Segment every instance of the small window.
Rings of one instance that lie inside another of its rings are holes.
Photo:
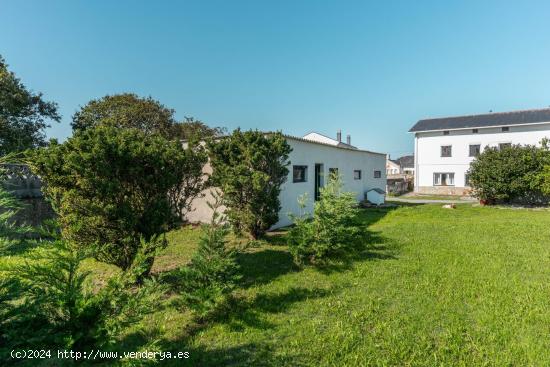
[[[381,171],[379,170],[375,170],[374,173],[374,178],[381,178]]]
[[[479,133],[478,132],[478,129],[472,129],[472,133],[475,134]]]
[[[294,165],[293,168],[293,182],[296,183],[303,182],[307,182],[307,166],[303,165]]]
[[[477,157],[480,153],[481,149],[481,145],[477,144],[473,145],[469,145],[469,156],[472,157]]]
[[[512,144],[510,143],[500,143],[499,146],[499,150],[508,149],[506,148],[511,148]]]
[[[466,187],[470,187],[470,178],[468,173],[466,173],[465,176],[465,185]]]
[[[331,177],[335,175],[338,175],[339,171],[338,168],[329,168],[329,176],[331,176]]]
[[[449,135],[449,131],[443,131],[443,135]]]
[[[451,157],[452,155],[452,146],[448,145],[449,146],[441,146],[441,157]]]
[[[434,186],[454,186],[454,173],[434,173]]]
[[[509,131],[509,127],[502,127],[502,132],[508,132]]]
[[[361,178],[361,170],[354,170],[354,180],[360,180]]]

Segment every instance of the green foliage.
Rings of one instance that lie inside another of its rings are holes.
[[[83,130],[62,144],[55,144],[32,153],[31,166],[34,172],[40,176],[45,184],[43,191],[50,198],[54,208],[58,214],[64,239],[78,248],[97,248],[95,255],[98,260],[117,265],[123,269],[129,269],[140,247],[140,237],[148,241],[155,236],[165,232],[176,219],[177,210],[185,206],[181,201],[189,201],[189,197],[170,195],[176,189],[180,194],[195,195],[201,188],[202,166],[208,161],[204,151],[191,146],[185,150],[179,142],[171,142],[156,134],[148,134],[136,129],[119,129],[109,126]],[[194,177],[194,188],[185,192],[180,187],[185,178]]]
[[[4,59],[0,55],[0,155],[4,155],[10,152],[15,152],[46,145],[44,130],[49,126],[46,121],[51,120],[59,122],[61,118],[57,111],[57,103],[44,101],[41,93],[35,93],[27,89],[15,75],[14,73],[9,71]]]
[[[205,139],[211,137],[219,137],[223,135],[226,131],[226,129],[221,127],[211,127],[199,120],[197,120],[192,117],[185,117],[184,121],[174,124],[173,128],[172,137],[187,141],[197,139]]]
[[[219,187],[223,193],[223,202],[227,209],[225,213],[236,231],[244,231],[249,233],[253,238],[257,238],[278,221],[278,214],[280,209],[279,194],[281,190],[281,185],[286,181],[288,172],[288,155],[292,150],[281,133],[266,134],[258,131],[249,131],[243,132],[238,128],[229,137],[211,141],[208,145],[213,169],[213,184]]]
[[[236,249],[228,247],[226,239],[228,229],[217,210],[221,203],[216,195],[215,200],[211,207],[213,211],[213,216],[210,225],[204,225],[202,229],[203,233],[200,239],[198,247],[189,265],[182,267],[179,272],[181,285],[180,286],[183,296],[184,303],[196,312],[201,318],[223,301],[225,296],[234,289],[239,278],[239,267],[236,261]]]
[[[225,130],[219,127],[210,127],[202,122],[191,117],[185,117],[184,122],[176,122],[174,115],[174,110],[166,107],[151,97],[143,98],[131,93],[108,95],[100,99],[92,100],[74,114],[72,125],[74,132],[100,126],[108,126],[120,128],[136,128],[148,134],[158,134],[170,140],[193,140],[222,135]]]
[[[543,143],[542,147],[528,145],[524,146],[516,145],[500,149],[493,147],[488,147],[472,162],[468,173],[474,196],[489,203],[508,202],[520,202],[530,204],[535,204],[547,201],[542,195],[541,176],[544,166],[550,162],[550,153]]]
[[[331,174],[328,184],[320,190],[320,199],[314,203],[313,215],[291,216],[295,224],[290,230],[288,236],[289,250],[293,256],[296,263],[300,264],[307,261],[316,262],[322,261],[342,251],[351,250],[361,243],[361,239],[365,233],[363,224],[360,220],[360,209],[358,209],[355,194],[348,192],[342,192],[343,182],[338,174]],[[302,196],[298,201],[302,209],[306,208],[307,196]]]
[[[119,128],[133,128],[138,129],[148,134],[159,134],[165,137],[169,137],[175,122],[173,115],[175,111],[167,108],[159,102],[150,97],[146,98],[141,98],[134,94],[128,93],[109,96],[109,95],[99,99],[91,101],[74,114],[72,125],[74,132],[81,131],[100,126],[107,126]]]
[[[110,278],[105,286],[98,291],[91,290],[85,281],[90,273],[81,269],[81,262],[90,254],[83,251],[75,251],[61,241],[43,244],[32,253],[26,254],[26,263],[7,266],[2,270],[8,275],[1,279],[8,285],[0,291],[0,304],[8,305],[0,320],[0,340],[7,350],[15,348],[63,348],[79,350],[93,347],[100,348],[112,343],[122,330],[129,325],[136,322],[149,312],[153,311],[163,292],[163,288],[153,280],[149,279],[136,288],[132,286],[150,257],[144,250],[159,247],[154,242],[159,240],[153,238],[151,242],[142,244],[140,253],[128,270]]]

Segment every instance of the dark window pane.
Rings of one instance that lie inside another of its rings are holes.
[[[469,148],[469,156],[472,157],[477,157],[480,153],[480,145],[470,145]]]
[[[354,179],[356,180],[360,180],[361,178],[361,170],[354,170]]]
[[[381,178],[381,171],[377,170],[375,170],[374,173],[374,178]]]
[[[448,145],[450,146],[441,146],[441,157],[451,157],[452,155],[452,146]]]
[[[295,165],[293,167],[293,182],[306,182],[307,180],[307,166]]]

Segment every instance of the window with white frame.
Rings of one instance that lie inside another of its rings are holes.
[[[379,170],[374,170],[374,178],[381,178],[381,171]]]
[[[450,172],[447,172],[443,173],[434,173],[433,179],[434,185],[435,186],[454,186],[454,173]]]

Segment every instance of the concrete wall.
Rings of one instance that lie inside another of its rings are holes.
[[[477,144],[481,145],[481,151],[489,146],[496,147],[501,143],[538,145],[543,138],[550,137],[550,122],[534,125],[510,126],[508,132],[502,132],[502,127],[478,128],[478,133],[473,134],[472,129],[454,130],[449,130],[449,135],[443,135],[443,131],[425,132],[415,133],[415,191],[421,193],[440,193],[462,195],[470,189],[465,185],[465,175],[474,157],[469,157],[469,145]],[[454,173],[454,186],[434,186],[433,174],[437,172],[442,173]],[[452,157],[441,157],[441,147],[445,145],[452,145]]]
[[[355,193],[358,201],[362,201],[367,190],[374,188],[385,189],[386,179],[385,165],[386,155],[350,149],[343,149],[321,144],[296,139],[286,138],[293,150],[289,156],[290,163],[287,181],[283,184],[280,196],[281,208],[279,215],[279,221],[274,225],[273,229],[289,225],[292,223],[289,217],[289,213],[300,215],[300,208],[298,202],[298,197],[306,193],[309,199],[307,203],[306,212],[312,212],[315,186],[315,163],[323,164],[323,173],[325,180],[329,175],[329,168],[337,168],[343,179],[344,189]],[[211,190],[205,190],[205,197],[199,198],[193,201],[193,211],[187,215],[189,222],[209,222],[212,214],[207,202],[211,199]],[[292,165],[307,165],[307,181],[294,183]],[[354,170],[362,170],[361,180],[354,180]],[[374,178],[374,170],[381,170],[381,178]],[[202,172],[208,173],[212,172],[210,165],[206,165]]]

